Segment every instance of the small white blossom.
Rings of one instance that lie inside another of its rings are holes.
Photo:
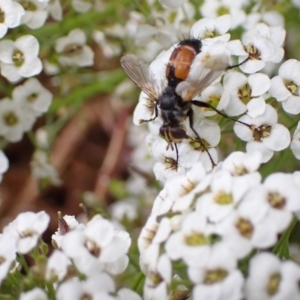
[[[245,10],[244,12],[243,6],[248,3],[248,0],[246,0],[235,2],[224,0],[218,1],[220,0],[206,0],[203,4],[200,9],[201,14],[205,17],[217,17],[218,15],[219,10],[226,11],[231,17],[231,29],[233,29],[237,27],[242,24],[245,21],[246,17]]]
[[[17,142],[21,140],[23,136],[23,133],[31,129],[36,118],[30,113],[29,114],[23,111],[20,106],[14,101],[7,98],[3,98],[5,99],[0,100],[0,135],[6,139],[11,142]]]
[[[94,53],[90,47],[86,45],[86,37],[84,31],[80,29],[73,29],[68,35],[68,36],[57,39],[55,47],[56,52],[59,54],[59,61],[63,66],[75,65],[80,67],[84,67],[93,65],[94,57]]]
[[[195,268],[189,267],[188,272],[189,276],[196,284],[193,290],[193,299],[198,299],[209,300],[213,299],[224,300],[238,300],[243,298],[243,288],[244,280],[241,271],[237,269],[237,261],[231,252],[222,244],[217,244],[213,249],[211,255],[207,260],[202,268]]]
[[[56,21],[61,21],[63,17],[63,12],[62,7],[60,1],[61,0],[52,0],[50,1],[48,0],[49,2],[47,8],[47,10],[50,16]]]
[[[68,267],[72,265],[71,261],[63,252],[58,250],[54,250],[54,251],[48,259],[47,263],[45,276],[46,280],[51,281],[60,281],[66,276]]]
[[[98,271],[104,269],[113,274],[114,275],[123,272],[128,263],[127,253],[131,243],[130,235],[127,232],[115,230],[112,223],[98,215],[97,215],[87,223],[85,228],[81,230],[74,230],[67,233],[62,240],[62,250],[66,253],[68,257],[72,258],[75,264],[81,272],[87,275],[93,274]]]
[[[31,290],[26,292],[22,292],[19,298],[19,300],[48,300],[48,297],[45,291],[40,288],[37,287]]]
[[[292,151],[294,155],[297,159],[300,159],[300,122],[298,122],[298,124],[293,136],[293,138],[290,146]]]
[[[51,93],[45,88],[44,88],[36,78],[29,78],[25,83],[14,88],[13,93],[12,91],[12,96],[15,102],[19,103],[22,109],[29,111],[31,111],[34,115],[38,116],[47,111],[51,103],[53,97]]]
[[[199,39],[205,43],[205,42],[213,40],[221,40],[227,42],[228,42],[230,38],[230,34],[226,32],[230,29],[231,22],[231,18],[230,15],[224,15],[216,18],[203,18],[198,21],[192,26],[191,31],[191,36],[195,38]]]
[[[291,114],[296,115],[300,113],[300,62],[294,59],[289,59],[281,65],[278,71],[279,75],[272,78],[271,81],[271,85],[269,90],[269,94],[274,97],[275,97],[277,101],[282,103],[282,107],[286,112]]]
[[[230,41],[228,44],[232,54],[239,56],[239,63],[243,63],[247,58],[248,60],[239,67],[243,72],[251,74],[256,72],[264,68],[267,62],[279,63],[282,59],[284,54],[284,51],[282,47],[285,37],[285,31],[281,26],[274,27],[270,27],[263,23],[259,23],[252,29],[244,33],[242,37],[242,43],[238,40]]]
[[[290,134],[287,128],[282,125],[277,123],[278,117],[277,113],[273,107],[269,105],[266,105],[266,109],[264,113],[256,118],[252,118],[248,115],[242,116],[239,120],[247,124],[251,125],[251,127],[246,126],[237,122],[236,122],[234,126],[234,130],[237,136],[248,143],[246,147],[248,152],[252,152],[257,151],[261,152],[263,157],[262,162],[267,162],[273,155],[274,151],[281,151],[288,147],[290,143]]]
[[[16,254],[17,250],[16,239],[12,236],[9,234],[1,234],[0,237],[0,256],[1,260],[0,271],[0,284],[5,278],[10,270],[13,266],[14,262],[16,262]]]
[[[264,113],[266,106],[265,100],[262,96],[267,92],[271,84],[269,77],[267,75],[260,73],[252,74],[248,77],[239,72],[233,71],[228,73],[224,77],[224,81],[223,85],[224,89],[230,94],[230,99],[227,106],[224,109],[227,114],[231,116],[235,116],[240,115],[248,111],[248,115],[254,118]]]
[[[23,0],[14,0],[20,3],[23,7],[25,11],[25,14],[20,21],[31,29],[35,29],[39,28],[43,26],[48,16],[47,9],[46,11],[47,5],[48,4],[44,1],[34,0],[21,1]]]
[[[61,180],[58,173],[56,169],[49,161],[49,159],[47,153],[41,150],[36,150],[38,151],[35,151],[32,159],[30,163],[32,173],[34,177],[44,181],[45,184],[50,183],[54,185],[59,185],[61,184]]]
[[[89,295],[90,299],[97,300],[112,300],[116,299],[109,294],[115,292],[115,284],[112,278],[108,274],[99,272],[96,276],[90,277],[85,281],[80,281],[76,278],[63,282],[58,288],[56,294],[57,300],[80,300]]]
[[[42,70],[42,65],[41,61],[38,57],[39,49],[39,45],[38,41],[34,36],[30,35],[23,35],[14,42],[10,40],[6,40],[0,41],[0,53],[1,71],[1,75],[8,79],[9,81],[13,82],[17,82],[23,77],[27,78],[39,74]]]
[[[282,262],[273,254],[264,252],[266,253],[260,253],[253,257],[250,262],[249,276],[246,283],[246,298],[249,300],[257,300],[280,299],[300,299],[300,296],[298,287],[298,283],[300,279],[300,267],[295,263],[291,261],[286,261]]]
[[[14,1],[10,0],[0,0],[1,21],[0,24],[0,38],[2,38],[6,34],[8,29],[10,28],[14,28],[20,25],[21,23],[21,19],[25,12],[22,6],[18,3]]]
[[[50,219],[49,215],[43,211],[38,213],[30,212],[26,212],[19,214],[15,220],[5,227],[3,231],[5,234],[9,234],[15,238],[17,243],[17,251],[22,254],[26,254],[31,250],[37,245],[39,239],[46,229],[47,229]]]

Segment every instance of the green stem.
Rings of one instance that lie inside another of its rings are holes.
[[[49,300],[54,300],[56,299],[55,294],[55,290],[53,286],[54,285],[50,283],[46,283],[47,290],[48,292]]]
[[[29,275],[30,269],[28,265],[26,260],[23,255],[19,254],[17,256],[18,260],[24,269],[27,275],[28,273]]]
[[[294,217],[293,221],[291,223],[287,229],[281,236],[278,242],[275,246],[272,251],[273,253],[278,255],[281,258],[289,259],[290,258],[289,251],[289,239],[290,235],[298,221],[297,218]]]
[[[134,283],[132,287],[132,290],[137,291],[138,288],[144,278],[144,274],[141,272],[139,272],[138,276]]]

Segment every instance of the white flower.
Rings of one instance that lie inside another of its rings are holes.
[[[195,165],[189,170],[185,176],[179,176],[171,180],[167,181],[165,187],[168,197],[173,203],[172,211],[176,212],[179,211],[184,211],[190,207],[192,203],[195,199],[196,195],[206,189],[210,182],[210,177],[206,177],[206,172],[201,162],[193,164]]]
[[[86,41],[86,37],[84,31],[80,29],[73,29],[68,35],[68,36],[57,39],[55,49],[59,56],[59,61],[63,66],[75,65],[81,67],[89,66],[93,65],[94,57],[94,53],[90,47],[85,45]]]
[[[249,276],[246,283],[246,298],[249,300],[257,300],[280,299],[299,299],[300,297],[298,287],[298,283],[300,279],[300,269],[298,265],[291,261],[286,261],[282,262],[273,254],[265,252],[266,253],[260,253],[253,257],[250,262]]]
[[[14,1],[10,0],[0,0],[1,21],[0,26],[0,38],[2,38],[7,32],[8,28],[14,28],[20,25],[21,21],[21,17],[23,16],[25,12],[22,6]]]
[[[16,262],[16,253],[17,251],[16,240],[12,235],[8,234],[1,234],[0,237],[0,255],[1,259],[0,272],[0,284],[5,278],[10,270],[13,266],[13,263]]]
[[[52,235],[52,243],[56,249],[57,248],[60,249],[61,247],[61,243],[64,235],[68,232],[72,230],[79,229],[83,229],[85,226],[83,224],[79,224],[75,217],[74,216],[66,215],[63,218],[60,213],[58,216],[58,222],[59,226],[57,231]]]
[[[234,126],[234,130],[237,136],[243,140],[248,142],[246,147],[248,152],[252,152],[257,151],[261,152],[263,157],[261,162],[267,162],[272,156],[275,151],[281,151],[288,147],[290,143],[290,134],[287,128],[282,125],[277,123],[278,116],[274,108],[269,105],[266,105],[266,109],[264,113],[258,117],[252,119],[249,115],[242,116],[239,120],[247,124],[251,124],[251,128],[237,122],[236,122]]]
[[[137,218],[138,213],[137,211],[138,207],[138,203],[134,199],[128,198],[130,199],[126,199],[114,203],[110,206],[110,210],[113,217],[114,218],[120,221],[123,220],[127,220],[132,221]]]
[[[293,138],[290,147],[294,155],[297,159],[300,159],[300,122],[298,122],[298,124],[293,136]]]
[[[63,282],[58,288],[56,294],[57,300],[80,300],[89,295],[90,298],[94,300],[112,300],[116,299],[109,294],[115,292],[115,284],[112,278],[106,273],[99,272],[94,276],[89,278],[85,281],[80,281],[76,278]]]
[[[266,220],[269,220],[276,226],[278,234],[282,232],[288,227],[292,220],[293,216],[293,212],[300,210],[300,202],[298,197],[300,193],[300,187],[296,185],[291,174],[277,173],[273,173],[266,178],[263,185],[265,189],[260,195],[255,195],[256,200],[259,201],[260,196],[263,200],[263,204],[261,204],[261,208],[263,211],[265,204],[268,211],[265,217]]]
[[[248,193],[241,202],[239,206],[226,218],[222,222],[218,223],[218,232],[222,238],[222,242],[226,244],[238,259],[244,258],[251,252],[253,248],[264,249],[273,246],[277,240],[277,231],[275,225],[268,220],[263,219],[266,213],[266,209],[262,210],[259,201],[254,201],[255,191],[258,195],[257,187],[251,188],[252,194]]]
[[[214,107],[219,110],[223,110],[228,104],[230,99],[230,95],[229,91],[223,89],[223,88],[220,82],[215,82],[217,83],[212,84],[206,88],[201,92],[201,97],[199,97],[199,100],[201,100],[210,104]],[[204,116],[212,116],[217,114],[218,113],[209,108],[200,108]],[[196,101],[198,97],[195,97]]]
[[[26,254],[31,250],[37,245],[39,239],[46,229],[47,229],[50,219],[49,215],[42,211],[38,213],[26,212],[19,214],[15,220],[5,227],[3,231],[5,234],[9,234],[15,238],[17,242],[17,251],[22,254]]]
[[[222,244],[216,244],[212,251],[211,255],[207,260],[202,268],[195,268],[189,267],[188,272],[189,276],[196,284],[193,290],[193,299],[209,300],[213,299],[224,300],[238,300],[243,298],[243,288],[244,280],[241,271],[237,269],[237,261],[231,252]]]
[[[93,219],[88,222],[83,230],[76,230],[68,232],[64,237],[62,241],[62,249],[67,255],[69,257],[73,259],[75,264],[80,271],[87,275],[92,274],[100,270],[105,269],[114,274],[123,272],[128,263],[128,259],[126,255],[131,244],[131,240],[128,233],[124,231],[118,231],[114,229],[112,223],[98,215],[96,215]]]
[[[248,77],[239,72],[233,71],[227,73],[224,77],[224,81],[223,85],[224,89],[230,94],[230,99],[228,105],[224,109],[227,114],[231,116],[235,116],[240,115],[248,111],[249,116],[254,118],[264,113],[266,106],[265,100],[262,96],[267,92],[271,84],[268,76],[264,74],[260,73],[253,74]]]
[[[20,37],[14,42],[10,40],[6,40],[0,41],[0,51],[1,71],[1,75],[5,77],[12,82],[17,82],[23,77],[27,78],[36,75],[40,73],[42,69],[42,65],[41,61],[38,57],[39,49],[39,45],[38,41],[34,36],[30,35],[25,35]]]
[[[48,300],[48,297],[45,291],[40,288],[37,287],[31,290],[26,292],[22,292],[20,295],[19,300]]]
[[[245,33],[242,38],[242,43],[236,40],[228,43],[230,49],[232,54],[239,56],[239,63],[244,62],[248,57],[249,59],[239,67],[244,73],[254,73],[264,68],[267,62],[279,63],[282,59],[284,54],[284,51],[282,47],[285,37],[285,30],[281,27],[270,27],[263,23],[259,23],[252,29]]]
[[[72,265],[71,261],[70,260],[63,252],[58,250],[54,250],[54,251],[48,259],[46,269],[45,277],[47,281],[52,281],[50,282],[56,281],[60,281],[65,277],[67,273],[68,267]]]
[[[59,185],[61,184],[61,180],[58,173],[56,169],[49,161],[49,159],[47,153],[41,150],[36,150],[34,154],[30,163],[31,169],[31,171],[34,177],[39,179],[43,181],[42,184],[48,184],[50,183],[54,185]]]
[[[277,101],[282,103],[283,109],[288,113],[296,115],[300,113],[300,62],[294,59],[289,59],[281,65],[278,71],[279,75],[272,78],[271,81],[271,86],[269,90],[269,94],[274,97],[275,97]]]
[[[172,234],[168,239],[165,245],[166,254],[167,253],[171,260],[175,260],[182,259],[188,266],[195,267],[202,267],[205,263],[211,254],[212,249],[211,240],[211,236],[213,232],[212,225],[208,223],[207,219],[203,215],[198,212],[192,212],[185,217],[182,221],[181,228],[176,232]]]
[[[22,5],[25,11],[25,14],[20,21],[31,29],[35,29],[39,28],[43,26],[48,16],[48,12],[46,11],[47,5],[48,4],[44,1],[34,0],[21,1],[23,0],[15,0],[18,2]]]
[[[47,10],[50,16],[56,21],[61,21],[63,17],[63,13],[62,8],[60,1],[61,0],[52,0],[50,1],[48,0],[45,1],[49,1],[47,8]]]
[[[163,7],[173,9],[178,9],[184,2],[184,0],[160,0],[160,4],[161,3]]]
[[[8,170],[9,164],[9,162],[6,156],[2,150],[0,150],[0,183],[1,181],[3,176],[3,172],[4,173]]]
[[[205,42],[213,40],[221,40],[227,42],[230,38],[230,34],[226,32],[230,29],[231,18],[230,15],[222,15],[222,16],[215,18],[203,18],[198,21],[192,26],[191,31],[191,36],[195,38],[199,39],[205,43]]]
[[[24,112],[21,108],[16,102],[11,100],[7,98],[5,98],[0,101],[0,134],[6,139],[11,142],[16,142],[21,140],[24,132],[30,130],[36,118],[31,114]]]
[[[246,191],[240,192],[240,186],[235,184],[234,178],[226,171],[220,171],[213,174],[212,179],[210,185],[211,192],[208,192],[198,198],[197,203],[201,207],[200,210],[203,210],[209,221],[213,223],[218,222],[222,220],[230,214],[235,208],[241,199],[243,195]],[[241,184],[241,186],[245,186],[247,184]],[[247,178],[244,179],[246,182]]]
[[[246,0],[235,2],[224,0],[219,1],[217,0],[206,0],[203,4],[200,9],[201,14],[205,17],[217,17],[220,10],[224,11],[231,16],[231,29],[233,29],[237,27],[242,24],[245,20],[246,19],[246,15],[242,6],[243,6],[248,3],[248,0],[244,1]]]
[[[117,300],[129,300],[127,299],[134,300],[142,300],[142,298],[135,292],[127,288],[121,288],[117,293]]]
[[[156,266],[147,270],[146,278],[144,286],[144,299],[169,299],[168,294],[168,287],[171,281],[172,269],[171,262],[166,254],[163,254],[158,258]]]
[[[53,97],[51,93],[45,88],[44,88],[36,78],[29,78],[25,83],[14,88],[13,93],[12,91],[12,96],[15,102],[19,103],[22,109],[31,111],[34,115],[38,116],[47,111],[51,103]]]

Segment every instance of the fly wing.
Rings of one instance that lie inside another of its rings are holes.
[[[202,52],[196,56],[192,65],[188,76],[186,80],[178,84],[176,88],[176,93],[182,97],[184,101],[190,101],[223,74],[229,64],[229,59],[230,55],[225,47],[222,43],[216,42],[208,48],[206,52]]]
[[[144,91],[151,100],[157,101],[160,95],[162,88],[163,83],[155,81],[154,77],[151,71],[147,65],[139,61],[137,57],[131,54],[127,54],[121,58],[120,62],[122,67],[126,73],[134,83]]]

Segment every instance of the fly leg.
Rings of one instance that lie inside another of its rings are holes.
[[[207,153],[212,164],[213,169],[216,165],[210,153],[200,137],[196,130],[194,129],[193,124],[193,111],[191,108],[188,112],[189,123],[190,127],[196,136],[199,141],[201,145]]]
[[[252,126],[251,125],[238,120],[227,115],[223,113],[219,110],[214,107],[208,103],[198,100],[192,100],[192,103],[197,106],[200,107],[210,108],[211,109],[218,113],[220,115],[227,119],[229,119],[235,122],[237,122],[246,126],[250,128],[251,130]]]
[[[139,125],[140,124],[153,121],[158,117],[158,110],[157,106],[158,106],[156,102],[155,104],[155,112],[154,117],[147,120],[140,119],[139,121]]]

